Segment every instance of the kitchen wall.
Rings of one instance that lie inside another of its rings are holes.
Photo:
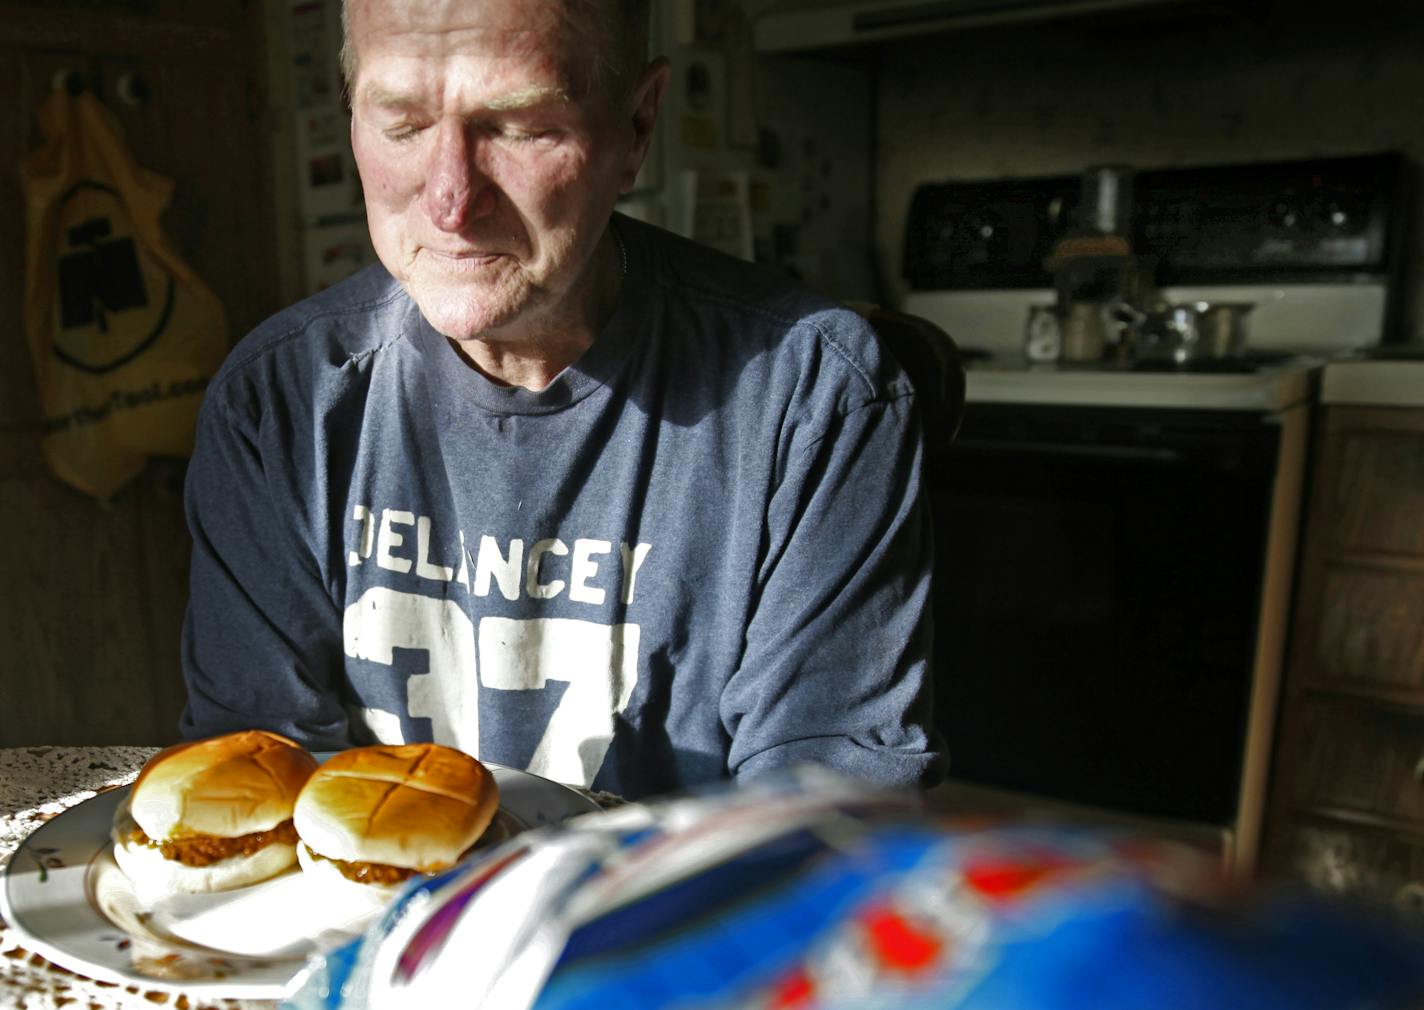
[[[1221,17],[1106,25],[1081,22],[946,34],[894,44],[879,54],[875,247],[898,288],[904,215],[915,187],[923,181],[1074,172],[1089,164],[1111,162],[1146,167],[1359,153],[1397,148],[1424,164],[1424,12],[1369,2],[1337,6],[1348,14],[1275,15],[1227,24]],[[1403,295],[1405,337],[1424,341],[1424,301],[1416,292],[1424,278],[1424,215],[1412,213]]]
[[[652,149],[637,188],[621,209],[734,253],[777,267],[844,298],[870,298],[875,286],[868,238],[873,178],[870,138],[873,134],[872,67],[863,59],[837,60],[800,56],[759,59],[752,46],[752,21],[768,0],[660,0],[655,6],[653,50],[669,59],[672,70]],[[735,203],[742,203],[744,225],[735,224]]]
[[[63,485],[50,474],[41,447],[41,396],[23,326],[26,212],[17,166],[43,139],[35,113],[58,79],[80,83],[107,103],[134,163],[174,184],[162,225],[177,251],[223,301],[231,334],[240,334],[281,306],[271,250],[277,248],[268,179],[262,169],[266,128],[257,69],[262,37],[255,9],[245,0],[111,0],[0,0],[0,185],[0,318],[8,323],[0,347],[0,513],[6,517],[0,559],[0,747],[33,745],[154,744],[173,742],[184,697],[177,644],[187,591],[189,540],[181,509],[182,464],[179,459],[156,460],[111,500],[100,502]]]

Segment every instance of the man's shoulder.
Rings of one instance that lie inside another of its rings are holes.
[[[349,360],[374,352],[400,338],[404,331],[400,324],[411,308],[403,289],[379,263],[361,271],[272,315],[240,340],[232,349],[215,381],[222,383],[241,373],[272,366],[300,372],[328,365],[339,367]]]
[[[650,251],[658,281],[671,301],[685,308],[690,318],[708,322],[722,338],[739,340],[757,351],[770,350],[777,356],[839,364],[872,397],[895,395],[901,385],[899,368],[885,352],[865,316],[848,305],[815,291],[801,281],[763,265],[742,260],[654,226],[631,222]]]
[[[658,282],[673,291],[693,298],[767,316],[773,322],[794,322],[814,312],[838,307],[834,301],[816,293],[795,278],[765,265],[751,262],[653,225],[624,218],[619,226],[632,233],[648,251]]]

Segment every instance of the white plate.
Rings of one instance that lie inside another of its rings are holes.
[[[187,992],[211,998],[281,999],[289,995],[308,957],[357,933],[380,906],[312,901],[298,869],[259,884],[219,894],[178,896],[146,907],[138,901],[128,880],[112,860],[110,834],[115,814],[130,790],[125,787],[104,792],[62,813],[30,834],[16,850],[0,882],[0,914],[22,939],[24,946],[62,967],[100,981]],[[487,763],[500,788],[500,817],[512,831],[540,827],[600,809],[593,801],[575,790],[528,773]]]

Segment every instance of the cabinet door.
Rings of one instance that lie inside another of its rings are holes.
[[[1424,704],[1424,571],[1414,572],[1351,559],[1328,561],[1322,579],[1322,598],[1312,643],[1316,685],[1327,689],[1416,693]],[[1424,527],[1424,510],[1416,521]]]
[[[1424,835],[1424,787],[1419,778],[1424,772],[1424,713],[1401,712],[1361,702],[1305,698],[1295,714],[1296,760],[1293,770],[1293,799],[1297,808],[1393,823]]]
[[[1314,689],[1374,696],[1386,701],[1424,707],[1424,521],[1424,410],[1379,408],[1333,409],[1328,413],[1320,465],[1311,500],[1289,672],[1294,689]]]
[[[1402,410],[1393,413],[1383,410],[1346,414],[1331,426],[1331,450],[1336,457],[1327,491],[1330,500],[1329,543],[1332,553],[1373,554],[1424,559],[1424,467],[1424,425],[1410,423],[1410,416],[1421,412]]]
[[[1389,408],[1331,408],[1326,415],[1310,502],[1271,792],[1268,867],[1330,890],[1395,902],[1413,911],[1424,905],[1424,634],[1424,418],[1424,410]]]

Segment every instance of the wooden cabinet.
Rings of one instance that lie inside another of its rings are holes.
[[[0,93],[8,97],[0,122],[0,288],[0,318],[7,324],[0,345],[0,584],[0,746],[39,744],[155,744],[174,740],[184,695],[179,665],[179,631],[186,602],[189,543],[181,506],[182,461],[156,462],[111,502],[101,504],[65,487],[48,474],[40,449],[41,411],[22,323],[24,212],[16,164],[41,143],[34,113],[64,71],[95,91],[120,121],[129,150],[139,164],[174,181],[174,195],[163,223],[175,246],[223,301],[233,338],[279,308],[268,147],[271,124],[264,121],[261,5],[240,0],[0,0]]]
[[[1310,496],[1271,792],[1265,869],[1306,881],[1322,889],[1393,904],[1424,918],[1424,408],[1333,406],[1324,411]]]

